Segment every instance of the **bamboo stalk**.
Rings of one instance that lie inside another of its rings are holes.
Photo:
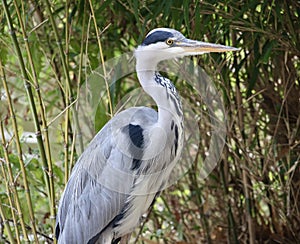
[[[22,172],[23,178],[23,183],[25,188],[25,192],[31,220],[35,220],[33,215],[31,199],[27,181],[25,168],[22,156],[22,152],[19,138],[18,133],[18,129],[15,115],[11,98],[9,92],[6,80],[4,70],[0,59],[0,73],[2,78],[3,84],[7,97],[8,104],[10,116],[12,120],[13,127],[15,139],[17,147],[19,159],[20,167]],[[12,171],[9,160],[8,154],[5,149],[5,159],[7,163],[7,169],[10,183],[13,194],[15,199],[16,207],[24,239],[25,242],[29,242],[28,238],[28,234],[26,229],[21,206],[18,193],[16,188]],[[2,142],[4,145],[6,144],[4,134],[3,127],[1,121],[1,128]],[[14,222],[16,230],[17,238],[18,243],[20,243],[17,227],[17,223]],[[35,226],[32,221],[33,232],[35,233]],[[12,202],[11,205],[13,208]]]
[[[66,110],[65,116],[64,137],[64,158],[65,166],[64,170],[65,184],[67,184],[69,177],[69,132],[68,134],[69,129],[70,117],[69,119],[70,114],[70,110]],[[67,71],[69,69],[68,64],[69,55],[68,34],[69,29],[68,14],[68,0],[67,0],[65,4],[65,15],[66,20],[65,27],[65,47],[64,56],[65,57],[61,56],[61,59],[65,58],[65,63]],[[71,91],[70,83],[66,83],[67,90],[66,88],[65,91],[65,102],[66,106],[70,106],[70,100],[72,99],[73,95],[69,98]]]
[[[100,38],[100,34],[98,29],[97,22],[95,17],[94,10],[92,5],[92,1],[90,0],[89,1],[89,3],[91,11],[94,24],[96,33],[97,39],[100,55],[101,62],[102,64],[103,74],[105,82],[108,99],[109,106],[110,112],[109,114],[111,118],[113,116],[112,103],[110,94],[109,85],[107,79],[107,74],[105,66],[104,59],[101,42]]]
[[[228,229],[228,234],[229,242],[232,243],[239,243],[238,238],[237,229],[232,210],[229,200],[226,201],[227,207],[227,216],[229,228]],[[227,180],[225,177],[226,174],[225,173],[226,170],[224,169],[225,165],[224,166],[225,162],[223,160],[220,165],[220,169],[221,179],[223,185],[224,193],[226,197],[230,195],[229,194]],[[228,165],[227,162],[226,165]],[[227,160],[226,158],[225,160]]]
[[[81,47],[80,45],[80,57],[78,70],[77,89],[77,96],[76,100],[79,100],[80,92],[80,86],[82,78],[83,57],[84,52],[84,48],[86,41],[86,37],[85,39],[86,34],[85,34],[86,10],[86,1],[84,1],[83,17],[82,24]],[[84,147],[82,138],[82,134],[80,126],[79,127],[79,123],[77,127],[76,125],[76,129],[79,129],[76,133],[77,138],[79,138],[79,150],[80,148],[79,154],[82,154]],[[71,173],[72,165],[73,167],[75,148],[75,137],[73,137],[71,148],[70,161],[71,163],[69,169],[69,174]],[[78,110],[78,106],[75,106],[75,109]]]
[[[244,167],[240,167],[242,168],[242,182],[244,190],[244,194],[246,203],[246,219],[248,227],[248,231],[249,241],[250,244],[254,244],[255,242],[255,237],[254,226],[251,214],[252,211],[250,195],[249,178],[247,174],[246,168],[248,168],[247,160],[245,158],[244,163]],[[237,111],[237,125],[241,134],[243,140],[242,141],[242,148],[246,148],[246,141],[244,117],[245,117],[244,112],[244,110],[242,104],[242,94],[240,88],[240,83],[238,77],[238,75],[236,75],[236,102],[238,110]]]
[[[66,81],[65,96],[65,106],[68,107],[70,103],[70,99],[71,101],[73,99],[73,95],[71,87],[71,83],[65,54],[64,53],[61,41],[58,32],[57,28],[52,12],[50,4],[48,0],[45,1],[46,7],[49,17],[55,36],[60,55],[60,57]],[[64,156],[65,172],[64,177],[65,175],[65,184],[67,184],[68,178],[69,158],[68,153],[69,139],[68,135],[69,123],[69,108],[65,113],[65,117],[64,136]]]
[[[246,204],[246,219],[248,224],[249,242],[250,244],[254,244],[255,242],[255,235],[253,223],[251,212],[252,207],[251,206],[251,200],[249,190],[248,188],[249,186],[247,173],[245,168],[243,168],[242,171],[242,178],[244,189],[245,198]]]
[[[81,39],[80,54],[78,71],[77,88],[77,95],[76,99],[77,101],[79,100],[80,92],[80,87],[82,79],[83,55],[84,57],[84,47],[86,43],[85,23],[86,21],[86,1],[84,1],[83,12],[82,28],[81,33],[82,31]],[[84,147],[82,137],[82,133],[79,124],[76,127],[76,129],[80,129],[76,132],[76,137],[79,138],[79,154],[82,154]],[[70,161],[71,163],[69,169],[69,175],[71,172],[72,166],[73,166],[75,150],[75,137],[73,137],[71,148]],[[78,106],[75,106],[75,109],[78,110]],[[75,104],[78,105],[78,104],[79,103]]]
[[[84,48],[86,41],[85,27],[86,17],[86,1],[84,1],[84,4],[82,26],[81,44],[80,51],[80,57],[78,71],[77,90],[77,99],[79,99],[80,93],[80,86],[82,78],[83,57],[84,55]],[[81,131],[78,131],[77,135],[82,139],[80,140],[79,141],[81,150],[82,148],[81,154],[84,148],[83,143]]]
[[[17,190],[16,192],[15,186],[11,180],[11,178],[11,176],[9,180],[5,170],[4,165],[5,163],[7,166],[7,170],[10,177],[11,175],[12,176],[11,168],[9,162],[8,153],[4,134],[3,121],[1,121],[1,134],[2,142],[4,150],[4,154],[5,160],[0,159],[1,160],[0,165],[1,163],[2,176],[4,180],[6,189],[6,195],[7,193],[10,208],[14,226],[15,228],[15,232],[17,240],[17,243],[20,243],[20,239],[18,227],[17,220],[14,209],[15,209],[13,201],[13,196],[18,197]],[[13,238],[10,226],[7,221],[8,221],[6,217],[2,208],[2,204],[0,204],[0,215],[4,223],[4,227],[5,227],[8,233],[8,236],[11,243],[15,243],[15,239]],[[23,225],[25,226],[24,222],[23,220]],[[1,68],[2,70],[2,64],[1,66],[0,70]]]
[[[64,73],[66,81],[66,86],[65,93],[66,101],[65,106],[67,107],[71,104],[73,103],[74,97],[73,92],[71,88],[71,82],[70,78],[69,73],[66,56],[63,50],[62,42],[61,41],[59,36],[58,31],[53,15],[49,1],[50,0],[46,0],[45,3],[46,3],[46,7],[55,37],[57,44]],[[68,175],[69,161],[68,151],[69,143],[68,133],[69,129],[69,110],[66,110],[65,119],[65,127],[64,132],[65,130],[64,143],[64,151],[65,157],[64,155],[65,171],[65,184],[67,183],[69,174]],[[75,122],[76,130],[80,132],[79,122],[78,117],[77,111],[72,107],[71,107],[73,114]],[[84,145],[81,142],[80,145]],[[82,147],[80,150],[83,151]]]
[[[47,168],[47,162],[44,149],[41,133],[38,117],[33,94],[31,88],[31,84],[29,83],[29,79],[28,75],[26,71],[25,65],[20,48],[19,44],[17,40],[11,18],[6,1],[7,0],[3,0],[3,3],[8,22],[10,30],[11,37],[15,47],[15,51],[17,52],[18,59],[23,77],[24,81],[24,85],[26,90],[30,105],[31,111],[33,115],[33,118],[36,131],[36,136],[38,143],[38,144],[40,151],[43,164],[43,167]],[[50,181],[48,180],[47,179],[46,184]]]
[[[8,237],[10,241],[10,243],[14,244],[15,242],[14,238],[13,238],[11,230],[6,217],[5,216],[2,206],[2,204],[0,204],[0,216],[4,224],[4,226],[8,234]]]
[[[199,162],[199,156],[200,152],[199,149],[198,150],[193,165],[192,163],[192,168],[190,176],[191,184],[194,188],[196,192],[196,200],[198,203],[199,212],[201,217],[201,219],[200,220],[204,230],[206,237],[206,242],[209,244],[211,244],[212,243],[210,227],[209,223],[205,215],[203,204],[203,196],[201,188],[198,183],[197,179],[197,175],[196,175],[199,170],[197,167]],[[199,140],[198,149],[199,147],[200,149],[200,142]]]
[[[31,50],[28,42],[28,38],[18,6],[16,0],[14,0],[14,4],[20,25],[24,41],[29,63],[31,68],[31,74],[35,89],[37,96],[40,111],[41,121],[42,119],[43,136],[45,144],[41,143],[42,146],[40,151],[42,155],[42,159],[44,159],[43,166],[48,165],[44,170],[44,176],[48,193],[49,202],[50,216],[51,219],[54,220],[56,215],[55,210],[55,196],[53,178],[53,171],[49,140],[48,129],[46,118],[45,111],[41,94],[39,86],[39,82],[37,76],[34,63],[32,57]],[[52,221],[53,229],[56,221]]]
[[[71,110],[67,109],[65,113],[64,139],[64,160],[65,164],[64,169],[64,179],[65,185],[67,184],[69,176],[69,155],[68,151],[69,143],[69,137],[68,133],[69,123],[69,111]],[[65,98],[65,103],[67,106],[68,108],[69,104],[69,89],[66,89]]]
[[[76,100],[78,100],[80,95],[80,87],[82,74],[83,54],[85,39],[85,29],[86,13],[85,15],[86,7],[86,1],[84,1],[83,10],[82,30],[81,35],[80,53],[79,64],[78,72],[77,89],[77,96]],[[79,124],[75,127],[79,130],[76,133],[76,135],[79,139],[79,154],[82,154],[83,152],[83,144],[81,128],[80,128]],[[76,139],[75,136],[73,136],[70,159],[71,164],[69,168],[69,174],[71,173],[71,169],[73,165],[74,160],[75,146]],[[78,110],[78,106],[75,106],[75,109]]]

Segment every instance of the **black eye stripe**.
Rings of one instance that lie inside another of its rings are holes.
[[[174,37],[172,33],[165,31],[155,31],[155,32],[147,36],[143,42],[142,45],[148,45],[153,44],[159,42],[164,42],[169,38],[170,38]]]

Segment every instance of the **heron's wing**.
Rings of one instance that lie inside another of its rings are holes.
[[[130,135],[123,129],[130,124],[141,123],[140,116],[136,116],[138,114],[138,108],[132,108],[120,113],[107,123],[91,142],[77,162],[74,168],[64,193],[60,202],[57,219],[56,235],[59,237],[59,243],[86,243],[94,237],[100,235],[106,228],[110,228],[114,221],[121,212],[134,181],[134,177],[130,174],[132,166],[133,159],[128,150]],[[150,122],[147,117],[147,122],[146,124]],[[149,113],[153,116],[153,111]],[[149,119],[155,121],[156,118]]]

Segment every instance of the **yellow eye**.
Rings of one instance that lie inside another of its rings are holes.
[[[167,39],[166,42],[166,44],[170,46],[173,45],[174,41],[173,39]]]

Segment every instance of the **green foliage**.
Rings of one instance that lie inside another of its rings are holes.
[[[0,181],[0,242],[22,243],[35,236],[35,241],[52,242],[54,230],[54,217],[57,205],[70,171],[82,149],[109,119],[119,101],[138,85],[134,76],[128,76],[110,88],[110,97],[107,93],[105,79],[101,79],[99,94],[103,95],[95,111],[90,111],[84,107],[77,110],[75,102],[79,91],[94,70],[101,66],[101,56],[106,60],[133,50],[141,42],[148,31],[157,27],[170,27],[181,31],[189,38],[240,47],[241,51],[231,55],[210,54],[195,58],[216,84],[224,99],[227,116],[227,134],[226,145],[217,168],[205,180],[200,180],[199,169],[209,146],[211,126],[207,109],[192,87],[182,82],[175,83],[184,99],[188,100],[196,114],[202,115],[199,124],[200,137],[196,160],[187,174],[162,194],[141,227],[133,236],[137,243],[224,243],[267,243],[271,242],[300,243],[300,194],[299,190],[300,178],[299,156],[300,152],[300,78],[299,48],[300,32],[299,18],[300,6],[298,1],[195,1],[136,1],[92,1],[92,6],[86,0],[52,1],[50,12],[45,1],[2,0],[0,7],[0,40],[1,114]],[[29,143],[23,136],[27,131],[43,135],[37,140]],[[24,89],[24,83],[29,86],[33,96],[31,101],[28,89]],[[92,8],[96,18],[96,28],[91,15]],[[50,17],[55,21],[56,32]],[[98,40],[103,48],[100,53]],[[57,44],[61,44],[62,54]],[[22,69],[21,59],[25,63]],[[83,136],[77,138],[80,131]]]

